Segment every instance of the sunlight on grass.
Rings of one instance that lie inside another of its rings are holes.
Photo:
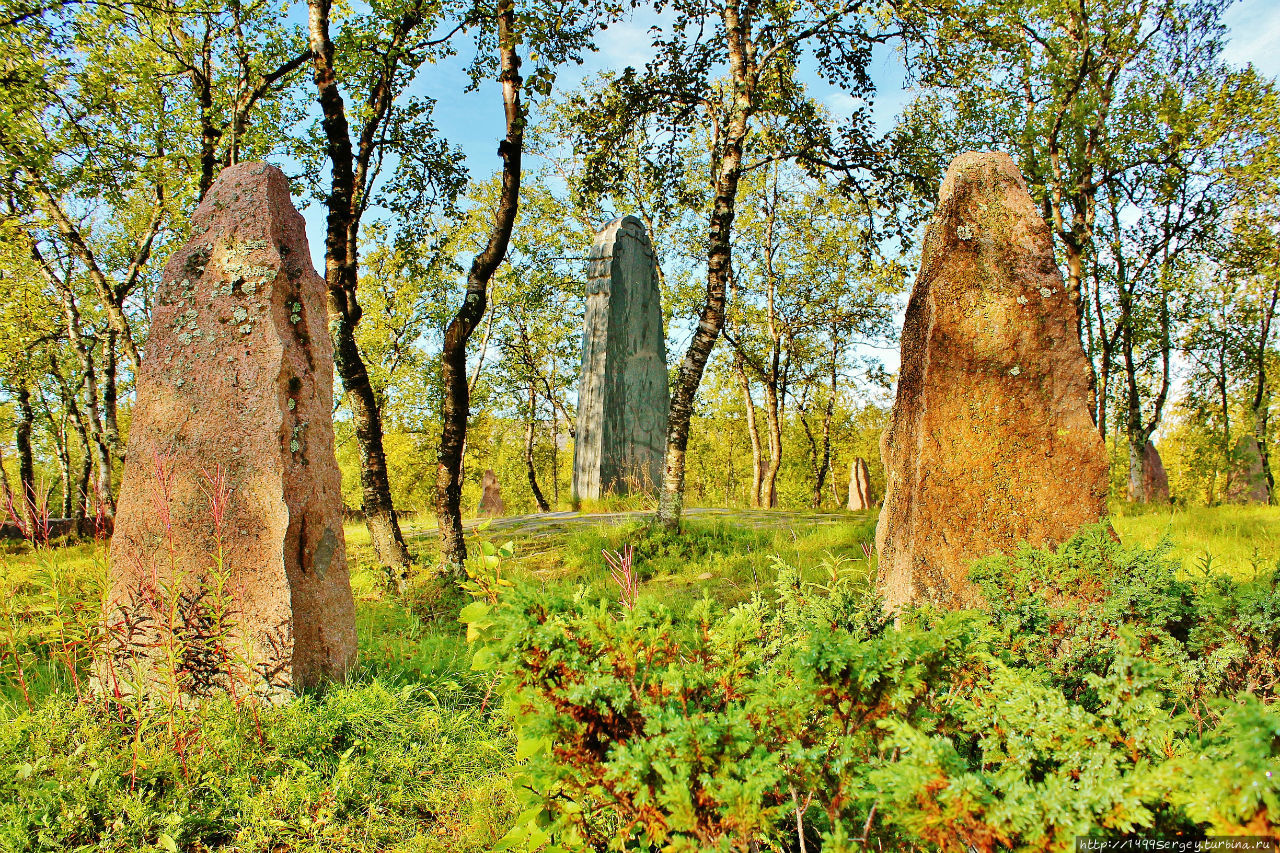
[[[1240,578],[1251,577],[1258,567],[1270,567],[1280,561],[1280,507],[1260,506],[1221,506],[1213,507],[1169,508],[1130,514],[1131,510],[1123,507],[1113,518],[1113,525],[1125,544],[1153,547],[1167,536],[1173,546],[1173,554],[1181,559],[1185,570],[1200,569],[1209,558],[1213,570]]]
[[[317,819],[304,830],[317,849],[490,850],[519,811],[511,777],[516,741],[504,717],[494,714],[494,678],[471,668],[472,649],[457,615],[468,596],[433,573],[434,530],[410,539],[420,564],[404,597],[390,595],[363,523],[345,525],[359,641],[358,657],[346,683],[254,717],[217,702],[198,707],[201,743],[217,747],[178,757],[158,724],[143,738],[65,697],[76,697],[75,662],[67,664],[65,650],[96,623],[107,578],[105,542],[42,550],[13,545],[0,559],[0,731],[9,731],[8,755],[26,755],[33,748],[64,758],[80,748],[118,781],[137,772],[129,742],[145,766],[179,780],[189,765],[195,779],[227,774],[227,785],[207,787],[182,783],[168,789],[174,798],[196,796],[197,809],[215,810],[204,797],[234,792],[215,806],[226,811],[227,831],[242,839],[265,839],[282,826],[272,797],[288,798],[290,813],[332,816],[342,804],[344,821]],[[707,510],[686,520],[682,534],[666,533],[641,516],[622,523],[507,520],[509,527],[482,533],[498,543],[513,540],[516,557],[502,568],[504,576],[545,585],[579,586],[616,603],[619,592],[602,553],[633,546],[640,591],[679,613],[708,598],[730,607],[759,595],[770,602],[782,563],[794,566],[806,580],[822,584],[833,576],[874,578],[875,563],[866,555],[875,533],[875,513],[809,513]],[[1255,564],[1280,558],[1280,509],[1259,506],[1141,512],[1122,507],[1113,523],[1127,544],[1150,546],[1168,536],[1187,569],[1201,564],[1208,552],[1215,570],[1248,576]],[[177,838],[183,823],[156,823],[191,806],[141,806],[142,793],[122,784],[106,788],[89,781],[73,792],[78,802],[96,803],[109,793],[115,810],[132,809],[145,818],[111,850],[145,849],[162,829]],[[46,807],[29,785],[23,807],[33,814]],[[400,821],[386,821],[404,802],[417,810]],[[230,770],[215,758],[224,753],[237,756]],[[355,827],[359,838],[341,840],[346,827]],[[59,778],[80,779],[68,766]]]
[[[874,559],[868,564],[862,549],[874,540],[875,512],[800,514],[783,512],[737,512],[686,520],[683,533],[675,536],[650,527],[644,519],[611,524],[586,521],[543,527],[521,525],[484,534],[498,543],[513,539],[516,558],[507,570],[512,577],[543,583],[580,584],[609,598],[618,594],[602,553],[633,545],[641,594],[654,596],[677,608],[709,596],[729,605],[749,600],[756,591],[768,592],[777,577],[779,560],[797,567],[810,580],[829,570],[831,559],[874,578]],[[469,671],[467,645],[456,615],[463,596],[434,576],[434,530],[421,531],[410,541],[418,560],[413,587],[402,601],[389,596],[365,526],[357,521],[344,525],[360,643],[355,682],[376,678],[392,684],[438,684],[476,698],[485,688]],[[98,612],[106,577],[106,544],[91,543],[38,551],[16,544],[0,555],[0,624],[6,638],[1,654],[43,646],[60,625],[84,620]],[[1118,506],[1112,523],[1126,545],[1154,546],[1167,536],[1186,571],[1200,570],[1207,559],[1212,570],[1243,578],[1280,560],[1280,508],[1252,506],[1141,509]],[[52,661],[39,654],[25,675],[32,695],[46,695],[64,688],[65,673]],[[11,673],[0,663],[0,703],[15,711],[24,704]]]
[[[612,595],[614,586],[602,553],[633,545],[641,593],[658,596],[673,606],[709,596],[729,604],[747,601],[755,591],[767,590],[776,578],[779,559],[794,565],[807,574],[816,573],[827,559],[866,564],[862,546],[874,541],[874,514],[861,513],[811,519],[786,513],[762,513],[739,519],[733,517],[687,520],[678,536],[650,527],[646,521],[591,525],[515,540],[517,575],[544,582],[579,582],[598,592]]]

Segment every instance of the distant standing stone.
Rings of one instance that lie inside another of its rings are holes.
[[[501,493],[500,487],[495,472],[491,469],[485,469],[482,480],[482,495],[478,510],[479,514],[500,517],[506,515],[506,508]]]
[[[941,186],[938,208],[926,231],[920,269],[907,309],[901,344],[901,367],[896,400],[881,446],[886,472],[886,496],[878,524],[879,584],[888,608],[919,601],[964,608],[981,602],[966,576],[973,560],[995,552],[1013,552],[1020,543],[1057,544],[1104,516],[1108,482],[1106,453],[1087,406],[1087,364],[1076,333],[1076,312],[1056,265],[1049,230],[1032,202],[1020,173],[1007,154],[970,152],[954,159]]]
[[[851,465],[848,501],[848,510],[853,511],[860,511],[872,508],[869,470],[865,459],[857,457]]]
[[[590,254],[579,392],[573,483],[575,497],[595,500],[608,493],[655,492],[662,479],[669,401],[661,301],[652,246],[640,220],[629,215],[611,222],[597,235]]]
[[[1168,476],[1159,453],[1154,444],[1149,439],[1144,446],[1140,475],[1141,479],[1141,493],[1136,492],[1131,481],[1129,485],[1128,496],[1131,501],[1150,503],[1168,503],[1170,499]]]
[[[152,310],[150,335],[140,373],[110,557],[111,581],[108,618],[115,627],[115,654],[99,665],[99,678],[109,690],[123,676],[122,665],[149,640],[169,641],[163,627],[157,636],[124,629],[127,620],[151,617],[177,595],[185,667],[215,669],[220,663],[201,638],[201,619],[222,607],[236,660],[225,667],[257,692],[272,695],[344,675],[356,652],[353,600],[345,557],[340,475],[335,457],[332,418],[333,353],[328,331],[326,282],[313,270],[303,217],[293,207],[285,174],[263,163],[241,163],[223,170],[193,216],[191,239],[169,259]],[[190,686],[195,692],[228,686],[226,673],[195,671]]]
[[[1227,500],[1238,503],[1257,503],[1266,504],[1270,502],[1270,493],[1263,466],[1260,446],[1255,436],[1251,434],[1245,434],[1238,439],[1234,447],[1233,454],[1234,460],[1230,487]]]

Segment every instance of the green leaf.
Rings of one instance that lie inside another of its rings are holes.
[[[462,608],[457,619],[460,623],[467,624],[480,621],[489,615],[491,609],[489,603],[484,601],[473,601]]]
[[[544,846],[550,839],[548,833],[539,826],[543,808],[539,805],[522,812],[506,835],[494,846],[493,850],[509,850],[513,849],[536,850]]]
[[[551,743],[550,739],[545,737],[531,738],[526,738],[522,733],[518,740],[516,752],[516,756],[517,760],[524,760],[540,753],[549,748]]]

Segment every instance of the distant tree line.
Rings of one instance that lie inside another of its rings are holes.
[[[668,333],[672,401],[664,477],[653,504],[662,525],[678,527],[684,501],[829,507],[841,503],[853,456],[877,460],[875,441],[891,387],[879,353],[892,346],[922,218],[929,214],[945,164],[963,149],[996,148],[1014,155],[1051,230],[1090,364],[1091,410],[1126,476],[1126,497],[1145,501],[1146,444],[1160,434],[1183,498],[1212,502],[1229,498],[1242,435],[1256,441],[1271,494],[1280,266],[1280,109],[1275,81],[1223,60],[1223,2],[900,0],[887,4],[668,0],[653,4],[538,0],[392,0],[345,6],[165,0],[115,3],[8,0],[0,5],[0,372],[13,444],[4,448],[6,500],[14,515],[109,520],[128,428],[134,375],[146,352],[148,308],[164,258],[186,239],[190,215],[225,164],[267,158],[290,173],[296,197],[325,211],[324,258],[341,400],[338,423],[348,498],[361,512],[393,585],[402,587],[411,558],[400,524],[405,511],[433,511],[440,530],[444,568],[457,575],[467,554],[461,523],[484,467],[497,468],[517,507],[544,509],[568,505],[585,257],[594,232],[615,214],[640,216],[656,245]],[[503,117],[495,154],[471,152],[472,175],[433,117],[442,60],[466,64],[477,108]],[[649,61],[557,87],[557,76],[593,51],[602,29],[636,13],[650,25]],[[917,93],[887,133],[871,122],[873,51],[899,50]],[[825,106],[830,89],[853,108],[840,116]]]

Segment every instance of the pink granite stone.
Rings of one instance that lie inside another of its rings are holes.
[[[340,476],[334,453],[332,414],[334,358],[328,332],[326,283],[312,267],[303,218],[293,206],[284,173],[263,163],[241,163],[223,170],[193,216],[190,240],[169,259],[151,312],[151,330],[140,372],[111,550],[111,586],[108,617],[116,647],[98,676],[118,683],[125,659],[155,662],[156,650],[175,645],[197,665],[222,673],[203,673],[182,689],[197,693],[243,680],[256,692],[273,694],[343,676],[356,653],[354,607],[345,556]],[[222,614],[229,652],[209,652],[217,643],[199,635],[209,632],[210,613]],[[154,617],[176,599],[179,626]]]

